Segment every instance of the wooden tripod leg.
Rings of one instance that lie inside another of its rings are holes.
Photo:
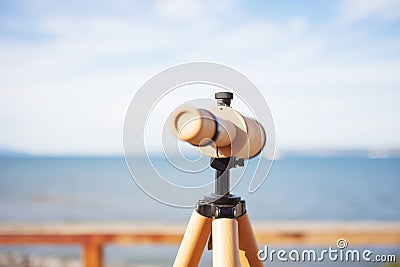
[[[236,219],[219,218],[212,221],[212,238],[213,260],[213,266],[216,267],[239,267],[240,265],[239,261],[238,230],[238,223]]]
[[[259,260],[257,255],[259,250],[257,242],[250,221],[248,214],[246,213],[238,218],[239,245],[240,260],[242,267],[249,267],[247,266],[256,267],[263,267],[263,263]]]
[[[207,241],[211,231],[211,225],[212,219],[204,216],[200,214],[195,210],[194,210],[188,224],[179,249],[173,266],[176,267],[193,267],[198,266],[201,257],[205,247]]]

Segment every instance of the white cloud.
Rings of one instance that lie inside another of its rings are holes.
[[[196,21],[200,21],[203,23],[210,19],[217,17],[215,16],[222,17],[228,15],[232,17],[241,13],[240,8],[236,1],[223,1],[201,0],[155,0],[155,11],[163,18],[174,21],[179,22],[188,23],[188,22],[192,23]]]
[[[203,15],[202,14],[205,10],[202,9],[205,7],[200,1],[193,1],[177,0],[167,1],[164,0],[160,1],[156,1],[156,8],[159,13],[164,17],[172,20],[183,21],[197,19],[199,14]]]
[[[377,18],[381,20],[386,21],[396,20],[400,18],[400,0],[370,0],[366,1],[362,0],[342,0],[342,5],[343,19],[348,23],[360,21],[367,18]]]

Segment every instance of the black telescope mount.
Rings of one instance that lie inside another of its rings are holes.
[[[211,218],[238,218],[246,213],[246,207],[245,202],[240,196],[232,195],[230,192],[230,169],[239,166],[244,166],[244,159],[233,156],[228,158],[211,158],[210,165],[215,171],[215,192],[198,201],[196,209],[201,215]],[[230,107],[231,101],[233,98],[233,94],[229,92],[216,92],[215,96],[218,106],[225,106]]]

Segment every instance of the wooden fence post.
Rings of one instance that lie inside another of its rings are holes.
[[[83,245],[83,253],[82,257],[83,261],[83,267],[102,267],[103,265],[103,249],[102,245],[98,243],[89,242],[84,244]]]

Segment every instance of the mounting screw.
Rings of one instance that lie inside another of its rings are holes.
[[[240,166],[244,166],[244,159],[243,158],[239,158],[237,159],[236,160],[236,165]]]

